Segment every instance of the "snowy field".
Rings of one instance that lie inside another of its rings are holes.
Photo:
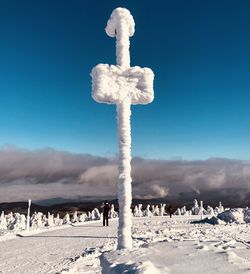
[[[17,238],[0,242],[0,273],[33,273],[123,273],[231,273],[250,273],[250,224],[239,224],[233,223],[229,224],[221,223],[217,225],[203,224],[192,224],[192,220],[199,220],[200,216],[175,216],[171,219],[167,216],[161,217],[151,217],[133,218],[133,225],[132,230],[134,247],[132,251],[116,251],[117,237],[117,219],[111,220],[109,227],[103,227],[101,221],[94,221],[76,225],[61,227],[61,229],[53,229],[38,234],[28,235],[20,233]]]

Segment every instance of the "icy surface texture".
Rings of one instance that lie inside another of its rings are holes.
[[[130,66],[130,62],[129,45],[130,47],[129,37],[133,36],[135,29],[135,25],[134,20],[128,9],[123,8],[118,8],[114,10],[113,11],[105,29],[107,34],[111,37],[116,37],[116,57],[117,65],[119,65],[125,68],[129,67]]]
[[[141,68],[137,66],[129,68],[125,70],[118,66],[104,64],[100,64],[93,68],[91,73],[92,79],[92,96],[94,100],[101,103],[116,104],[122,103],[126,98],[130,104],[147,104],[153,101],[154,97],[153,87],[153,83],[154,75],[151,69],[147,68]]]

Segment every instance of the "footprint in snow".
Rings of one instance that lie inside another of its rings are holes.
[[[208,251],[209,249],[210,248],[206,245],[200,245],[196,248],[203,251]]]

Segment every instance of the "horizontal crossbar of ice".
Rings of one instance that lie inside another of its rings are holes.
[[[111,65],[105,64],[99,64],[93,68],[91,73],[92,79],[92,96],[95,101],[102,103],[113,104],[118,104],[122,102],[129,97],[131,104],[147,104],[153,101],[154,95],[153,86],[154,74],[152,70],[148,68],[140,68],[139,66],[131,67],[125,70],[122,69],[118,66]]]

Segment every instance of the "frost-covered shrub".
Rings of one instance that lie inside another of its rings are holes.
[[[200,209],[200,208],[196,199],[194,201],[194,205],[191,210],[192,210],[192,215],[199,215]]]
[[[14,213],[13,218],[11,218],[10,222],[8,224],[7,228],[10,230],[22,230],[26,228],[26,219],[25,215],[17,213]]]
[[[135,216],[133,217],[142,217],[143,216],[142,205],[143,204],[138,204],[138,206],[135,206],[133,215]]]
[[[221,202],[219,202],[219,211],[222,212],[224,211],[224,207],[223,207]]]
[[[61,226],[63,223],[63,221],[60,217],[58,213],[57,215],[54,219],[54,225],[57,226]]]
[[[79,218],[79,222],[84,222],[88,220],[88,217],[86,213],[81,213],[83,214],[80,214]]]
[[[165,212],[165,210],[166,204],[161,204],[160,207],[159,216],[164,216]]]
[[[94,208],[94,211],[93,209],[90,215],[90,220],[100,220],[101,219],[101,215],[98,209],[96,208]]]
[[[152,206],[152,215],[155,216],[159,216],[160,215],[160,211],[158,205],[154,205],[156,206]]]
[[[2,211],[0,217],[0,224],[2,220],[6,218],[5,217],[4,211]]]
[[[47,220],[46,216],[43,213],[39,212],[33,212],[35,213],[31,216],[30,223],[30,227],[33,229],[43,228],[46,224]]]
[[[152,216],[152,212],[150,210],[150,205],[147,205],[147,206],[144,212],[143,213],[144,216],[147,217],[151,217]]]
[[[111,208],[109,213],[109,217],[110,219],[117,218],[118,217],[118,213],[115,211],[114,206],[112,203]]]
[[[11,211],[10,213],[6,215],[6,219],[7,225],[8,227],[10,223],[11,224],[14,220],[13,214]]]
[[[0,219],[0,230],[2,228],[3,229],[7,229],[7,222],[6,217],[4,213],[4,211],[2,211]]]
[[[200,201],[200,205],[198,215],[206,215],[207,213],[205,209],[203,207],[203,201]]]
[[[217,214],[221,213],[225,211],[223,206],[222,205],[222,204],[223,203],[219,202],[219,206],[214,209],[214,212]]]
[[[207,214],[210,215],[214,216],[215,215],[214,210],[211,206],[207,206]]]
[[[71,219],[71,223],[75,223],[78,222],[79,219],[78,218],[77,211],[75,211]]]
[[[66,213],[66,214],[63,219],[63,224],[71,224],[69,213]]]
[[[176,208],[178,209],[172,214],[175,215],[181,215],[181,211],[180,208]]]
[[[13,229],[16,230],[24,230],[26,227],[26,216],[22,214],[16,213],[14,214],[15,222],[14,224],[13,222]]]
[[[184,206],[179,210],[181,211],[181,215],[185,215],[187,210],[186,211],[186,206]]]
[[[14,229],[12,228],[14,223],[15,223],[15,219],[13,213],[11,212],[6,216],[7,228],[7,229],[11,229],[9,230]]]
[[[51,215],[49,211],[48,214],[48,215],[45,226],[47,226],[51,227],[55,226],[54,220],[54,216],[52,213]]]
[[[135,217],[139,217],[138,214],[139,210],[138,212],[138,206],[136,205],[134,209],[133,217],[134,216]]]

